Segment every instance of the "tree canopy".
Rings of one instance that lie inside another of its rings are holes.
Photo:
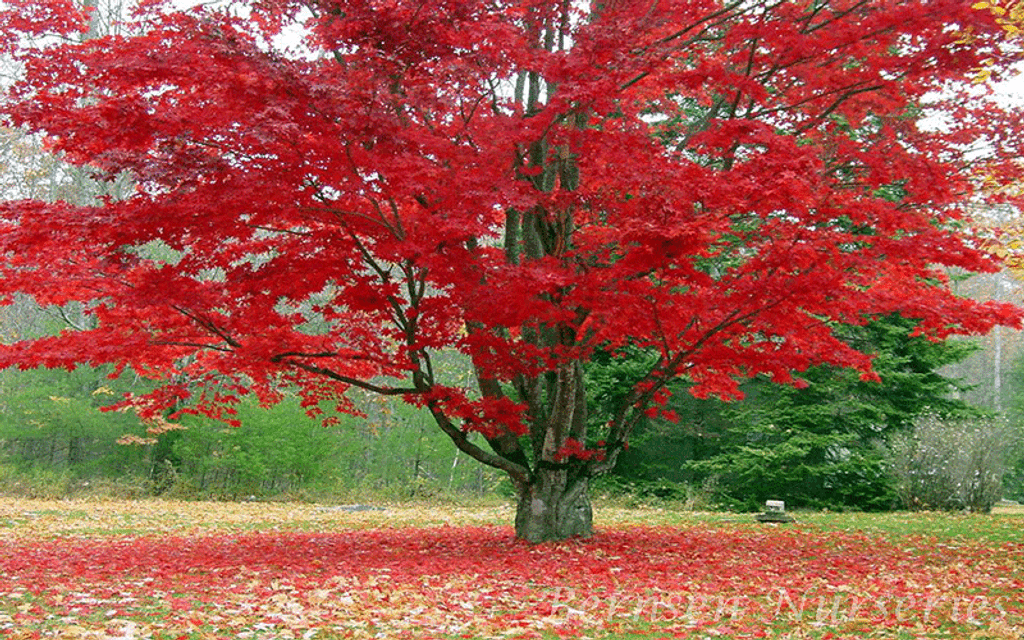
[[[164,381],[151,395],[126,400],[146,416],[170,409],[217,414],[248,392],[272,404],[285,386],[299,389],[311,412],[330,402],[347,411],[344,393],[354,387],[402,397],[429,409],[438,425],[467,455],[508,473],[518,489],[517,534],[532,541],[590,533],[587,478],[610,469],[641,417],[665,401],[668,383],[683,376],[696,396],[736,397],[739,380],[760,375],[799,386],[799,373],[818,363],[853,369],[872,379],[871,358],[835,336],[835,329],[895,313],[915,320],[914,333],[940,339],[1019,322],[1013,307],[958,298],[946,286],[946,269],[989,271],[997,266],[960,223],[965,206],[982,198],[1013,198],[980,182],[1011,184],[1020,176],[1021,118],[988,93],[1021,56],[998,13],[958,0],[865,1],[633,0],[593,3],[544,0],[266,0],[189,6],[146,0],[115,35],[87,38],[90,13],[70,0],[14,0],[3,10],[1,47],[23,70],[2,101],[6,124],[45,134],[53,151],[103,180],[131,179],[133,191],[87,204],[22,200],[0,204],[0,276],[5,294],[26,293],[43,305],[85,304],[92,326],[2,347],[0,366],[112,364]],[[601,428],[588,428],[582,364],[595,354],[628,347],[655,354],[647,370],[620,398]],[[444,380],[435,354],[453,348],[472,356],[480,394]]]

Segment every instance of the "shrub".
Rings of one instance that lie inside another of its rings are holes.
[[[899,435],[891,440],[891,470],[899,497],[905,507],[915,509],[958,510],[964,509],[987,513],[1001,496],[1003,476],[1007,469],[1006,454],[1012,447],[1017,435],[1005,421],[994,418],[982,418],[953,420],[934,415],[926,415],[917,420],[911,433]]]

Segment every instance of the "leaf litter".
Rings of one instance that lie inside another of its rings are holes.
[[[505,507],[474,509],[407,507],[355,512],[304,505],[163,503],[52,503],[0,500],[0,637],[124,640],[150,638],[459,638],[641,637],[914,638],[1020,638],[1024,629],[1024,544],[986,544],[970,540],[933,541],[912,537],[901,541],[858,532],[819,531],[811,527],[744,526],[704,522],[670,526],[639,525],[618,512],[592,539],[534,546],[513,539]]]

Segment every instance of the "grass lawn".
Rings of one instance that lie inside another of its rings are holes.
[[[596,507],[598,534],[591,540],[533,546],[513,540],[509,507],[389,506],[384,511],[354,511],[308,504],[29,501],[0,498],[0,638],[142,639],[269,638],[907,638],[1020,638],[1024,632],[1024,512],[988,515],[807,513],[795,525],[763,525],[746,515],[689,513],[671,509]]]

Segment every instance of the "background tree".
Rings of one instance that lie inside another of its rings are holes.
[[[164,382],[154,392],[129,402],[146,417],[173,407],[227,419],[244,393],[271,404],[295,388],[313,413],[329,398],[345,411],[351,387],[400,397],[421,405],[463,454],[508,473],[518,492],[517,535],[536,541],[591,533],[588,479],[611,469],[638,423],[667,399],[670,382],[685,377],[696,396],[738,397],[739,380],[763,375],[782,383],[815,364],[850,367],[871,379],[870,358],[843,342],[833,329],[896,313],[918,320],[913,332],[939,338],[1018,321],[1010,306],[960,300],[948,291],[941,266],[987,271],[994,263],[954,229],[963,203],[977,191],[968,147],[984,145],[991,180],[1018,179],[1021,120],[971,85],[983,65],[994,82],[1019,58],[994,13],[952,0],[770,2],[675,0],[584,5],[549,1],[437,0],[385,3],[338,0],[273,0],[184,9],[147,2],[123,36],[80,40],[87,18],[66,0],[16,0],[3,13],[3,46],[23,64],[24,74],[4,99],[7,124],[46,134],[55,149],[105,180],[128,174],[136,187],[124,200],[85,205],[16,200],[1,207],[4,290],[31,295],[42,306],[82,302],[96,325],[85,331],[13,344],[0,351],[0,364],[27,366],[110,362]],[[583,365],[598,351],[614,352],[629,345],[656,356],[597,431],[588,419]],[[453,347],[471,356],[479,386],[478,396],[443,378],[434,357]],[[144,250],[157,242],[177,253],[172,260],[152,259]],[[922,114],[946,114],[941,127],[918,126]]]
[[[881,383],[865,382],[849,372],[826,366],[814,367],[803,374],[808,386],[798,389],[755,379],[747,388],[748,396],[743,402],[718,406],[724,428],[704,433],[704,449],[713,453],[689,464],[689,468],[716,479],[716,487],[733,506],[755,508],[772,498],[780,498],[795,506],[873,509],[889,509],[898,503],[891,472],[890,444],[895,436],[912,432],[917,421],[926,415],[957,419],[980,418],[980,411],[954,397],[963,385],[938,373],[943,366],[961,360],[972,350],[969,345],[953,342],[939,343],[908,335],[914,321],[891,315],[863,326],[841,329],[848,343],[874,356],[874,369]]]
[[[1004,457],[1006,464],[1006,472],[1003,477],[1004,498],[1020,501],[1024,501],[1024,357],[1018,356],[1015,360],[1009,376],[1008,385],[1013,391],[1006,414],[1006,420],[1012,431],[1013,437],[1000,445],[1004,452]]]

